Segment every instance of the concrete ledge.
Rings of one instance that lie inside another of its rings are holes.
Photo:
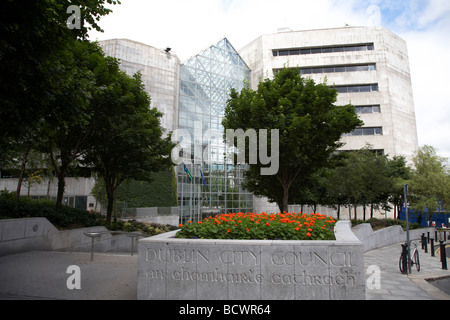
[[[363,243],[365,252],[371,250],[406,241],[406,231],[404,231],[402,227],[398,225],[385,228],[374,231],[369,223],[364,223],[356,226],[351,229],[355,236]],[[434,235],[435,228],[429,227],[431,228],[425,228],[410,230],[410,240],[420,240],[422,233],[432,232]]]
[[[363,245],[351,232],[349,222],[339,221],[335,227],[336,241],[231,240],[179,239],[173,238],[177,231],[139,240],[138,277],[138,300],[175,300],[179,299],[198,300],[290,300],[323,299],[335,300],[352,299],[365,299],[365,278],[363,254]]]
[[[126,235],[110,233],[105,227],[101,226],[60,231],[45,218],[26,218],[22,219],[12,219],[0,220],[0,256],[30,251],[48,251],[53,250],[79,252],[90,252],[92,244],[92,239],[85,235],[86,232],[105,232],[99,237],[94,240],[94,250],[97,252],[117,251],[130,252],[132,244],[132,238]]]

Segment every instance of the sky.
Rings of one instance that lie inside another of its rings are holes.
[[[429,145],[435,148],[440,156],[450,158],[450,33],[450,0],[275,0],[121,0],[121,5],[110,6],[114,12],[100,20],[100,25],[104,30],[103,34],[92,30],[90,40],[102,40],[118,38],[125,38],[141,42],[162,49],[169,47],[183,62],[225,37],[229,40],[238,51],[247,44],[263,34],[276,33],[279,28],[287,27],[294,31],[302,30],[343,27],[347,24],[351,26],[369,26],[380,25],[385,27],[402,38],[407,42],[414,99],[419,146]]]

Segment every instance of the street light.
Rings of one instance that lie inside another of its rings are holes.
[[[406,225],[407,245],[407,254],[408,268],[408,272],[411,273],[410,254],[410,244],[409,225],[408,205],[407,199],[408,189],[408,184],[404,184],[404,197],[405,213]]]

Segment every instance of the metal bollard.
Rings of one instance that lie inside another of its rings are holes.
[[[408,272],[408,264],[407,249],[407,245],[406,243],[401,245],[402,247],[402,274],[407,274]]]
[[[431,256],[433,257],[435,256],[434,247],[434,239],[430,239],[430,244]]]
[[[431,242],[430,241],[430,232],[427,232],[427,243]]]
[[[428,248],[427,241],[428,243],[427,238],[425,238],[424,245],[424,249],[425,251],[423,252],[428,253]]]
[[[440,243],[440,252],[442,268],[444,270],[448,270],[447,267],[447,261],[445,247],[444,241],[439,241]]]
[[[422,233],[421,238],[421,248],[423,251],[425,244],[424,244],[425,242],[425,233]]]
[[[92,241],[91,242],[91,257],[90,261],[93,261],[94,253],[94,242],[95,238],[100,237],[101,235],[101,233],[97,232],[93,232],[89,233],[83,233],[87,236],[90,237]]]

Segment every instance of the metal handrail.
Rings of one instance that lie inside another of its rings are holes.
[[[132,242],[131,243],[131,256],[133,256],[135,238],[136,239],[140,237],[143,237],[142,233],[138,232],[115,231],[113,231],[107,230],[109,231],[88,232],[84,232],[84,234],[92,239],[91,246],[91,261],[93,261],[94,249],[94,242],[95,238],[99,238],[102,234],[109,234],[113,235],[118,234],[125,234],[130,237],[131,237]]]

